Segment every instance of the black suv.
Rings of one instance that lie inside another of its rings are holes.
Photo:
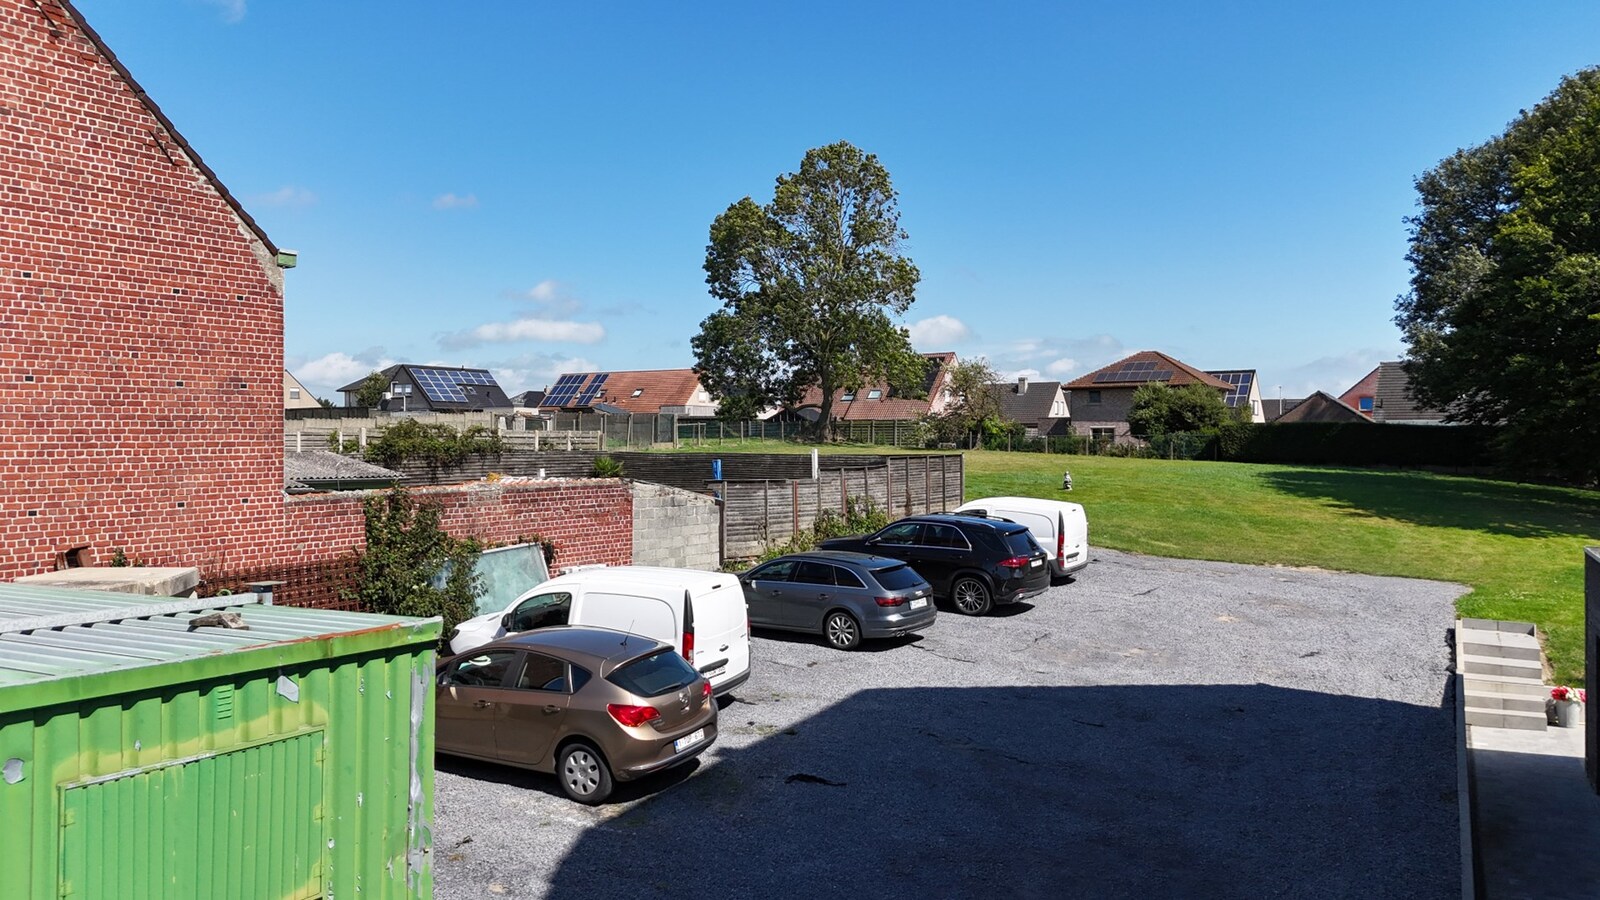
[[[1049,586],[1050,570],[1047,553],[1035,542],[1026,526],[1007,521],[956,515],[935,514],[904,518],[871,535],[829,539],[820,543],[819,548],[869,553],[905,561],[931,584],[934,594],[951,600],[957,612],[973,616],[987,614],[995,604],[1008,604],[1041,593]]]

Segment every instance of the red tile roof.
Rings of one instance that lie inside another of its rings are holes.
[[[587,386],[601,374],[607,375],[600,390],[583,408],[601,403],[633,413],[656,413],[664,406],[692,406],[694,395],[700,386],[699,377],[692,369],[669,369],[665,370],[613,371],[604,373],[565,373],[560,378],[582,377],[582,385]],[[587,392],[581,387],[572,397],[581,397]],[[569,403],[562,408],[580,408],[577,404]]]
[[[1196,383],[1219,389],[1232,389],[1229,384],[1194,367],[1158,351],[1141,351],[1085,375],[1067,384],[1067,390],[1137,387],[1152,382],[1178,387]]]
[[[957,360],[954,352],[920,354],[930,361],[923,385],[924,399],[899,397],[886,383],[864,384],[854,392],[841,389],[835,392],[831,413],[836,420],[914,420],[933,411],[947,382],[949,367]],[[820,388],[813,386],[806,391],[798,407],[819,407],[822,399]],[[854,400],[843,400],[844,396],[853,392]],[[879,392],[876,399],[870,398],[873,391]]]

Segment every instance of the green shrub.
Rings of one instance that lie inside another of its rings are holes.
[[[423,460],[432,470],[459,464],[472,455],[501,453],[504,447],[500,434],[480,425],[458,431],[450,425],[441,423],[425,424],[415,419],[406,418],[398,421],[384,429],[375,439],[369,441],[363,457],[369,462],[391,467],[410,460]]]
[[[370,612],[392,615],[444,618],[442,643],[461,621],[474,615],[476,600],[484,589],[474,567],[482,550],[475,539],[458,539],[445,532],[440,525],[440,507],[431,503],[419,503],[403,488],[397,487],[364,501],[366,547],[359,553],[356,586],[345,594]],[[433,586],[433,579],[448,566],[449,574],[442,588]]]
[[[842,516],[835,510],[821,510],[810,528],[799,532],[782,544],[769,545],[756,562],[764,562],[783,555],[811,550],[821,541],[831,538],[876,532],[889,524],[891,520],[887,512],[878,508],[870,499],[863,497],[851,497],[848,503],[846,513]]]
[[[623,474],[623,464],[609,455],[600,455],[593,460],[591,471],[591,477],[600,478],[620,478]]]

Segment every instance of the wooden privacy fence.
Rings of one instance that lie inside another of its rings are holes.
[[[723,560],[757,557],[771,544],[781,543],[812,526],[820,512],[828,510],[845,516],[853,499],[864,498],[893,517],[932,512],[944,512],[963,503],[964,479],[963,459],[958,455],[879,457],[888,463],[874,467],[823,470],[817,479],[804,478],[725,481],[711,483],[723,498],[721,543]]]

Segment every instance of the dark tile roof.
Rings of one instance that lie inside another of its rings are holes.
[[[1374,395],[1373,419],[1382,422],[1443,422],[1447,416],[1445,412],[1420,405],[1410,397],[1409,380],[1401,362],[1384,362],[1379,364],[1377,386]]]
[[[1303,399],[1276,398],[1262,398],[1263,417],[1265,422],[1270,422],[1274,421],[1299,404],[1303,402]]]
[[[514,404],[487,369],[476,368],[402,363],[390,366],[380,371],[387,382],[395,382],[401,370],[405,371],[405,381],[416,386],[417,391],[409,395],[409,401],[403,403],[399,398],[383,401],[379,408],[393,411],[405,408],[415,411],[423,409],[442,410],[467,410],[508,409]],[[429,395],[428,388],[431,381],[437,388],[440,379],[454,383],[453,373],[459,373],[464,400],[460,401]],[[337,389],[340,393],[355,392],[371,373]],[[465,392],[465,386],[471,386],[471,393]]]
[[[526,390],[511,397],[512,404],[517,407],[536,408],[542,405],[545,394],[543,390]]]
[[[1085,375],[1067,384],[1067,390],[1137,387],[1152,381],[1178,387],[1197,382],[1218,389],[1231,389],[1230,385],[1211,375],[1158,351],[1140,351]],[[1138,368],[1139,372],[1129,372]]]
[[[1271,421],[1282,423],[1307,422],[1349,422],[1370,423],[1369,419],[1356,409],[1342,402],[1326,392],[1317,391]]]
[[[989,384],[989,389],[996,399],[1002,414],[1006,419],[1026,425],[1036,425],[1051,419],[1051,407],[1062,386],[1061,381],[1028,381],[1026,392],[1020,391],[1018,381]]]

